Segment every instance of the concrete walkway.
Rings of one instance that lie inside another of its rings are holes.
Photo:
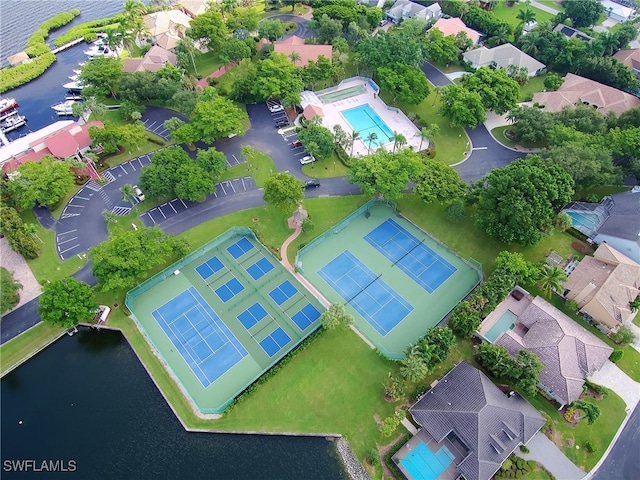
[[[18,308],[39,296],[42,290],[40,285],[31,271],[28,265],[23,257],[12,250],[6,238],[0,238],[0,265],[12,273],[15,280],[22,284],[22,289],[18,292],[20,297],[19,302],[14,309]]]
[[[528,460],[532,459],[542,464],[548,470],[552,473],[557,480],[580,480],[585,476],[585,472],[572,463],[554,443],[550,440],[539,430],[532,438],[527,445],[530,451],[528,454],[523,453],[517,449],[515,453],[519,456]]]
[[[531,0],[531,6],[543,11],[544,11],[553,15],[559,14],[561,10],[553,8],[545,4],[543,4],[534,0]]]
[[[589,379],[592,382],[606,387],[612,390],[622,398],[627,405],[627,412],[633,411],[640,400],[640,384],[633,380],[611,361],[607,360],[602,368],[593,374]]]
[[[633,343],[629,344],[635,349],[640,352],[640,327],[639,327],[632,323],[627,324],[629,327],[634,333],[636,337]]]

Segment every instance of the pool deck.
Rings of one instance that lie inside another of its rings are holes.
[[[380,98],[366,79],[360,78],[353,78],[341,82],[340,90],[362,84],[367,92],[332,103],[319,105],[323,112],[322,124],[332,132],[334,125],[340,125],[347,134],[351,136],[353,129],[343,116],[342,111],[364,105],[369,104],[378,115],[393,132],[401,133],[407,140],[405,147],[409,147],[418,152],[421,144],[420,131],[408,118],[402,111],[394,107],[387,106]],[[365,138],[357,138],[354,144],[353,156],[363,156],[369,154],[368,144]],[[393,142],[382,147],[389,151],[393,151]],[[430,143],[425,139],[422,143],[422,150],[426,149]],[[376,149],[375,141],[372,145],[372,151]]]
[[[519,301],[517,300],[510,295],[497,306],[495,310],[484,319],[478,331],[484,336],[497,322],[507,310],[509,310],[519,317],[531,302],[534,297],[529,294],[522,291],[526,295]]]
[[[432,452],[436,452],[445,446],[455,457],[451,464],[442,473],[437,480],[456,480],[460,475],[455,466],[460,463],[467,455],[462,445],[458,441],[452,442],[446,438],[438,444],[431,435],[422,428],[414,436],[393,455],[392,459],[403,474],[408,479],[412,479],[411,475],[406,471],[401,462],[419,443],[424,442]]]

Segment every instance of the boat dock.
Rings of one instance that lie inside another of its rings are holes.
[[[56,54],[80,43],[84,41],[84,37],[81,37],[74,40],[63,45],[52,50],[51,49],[51,53]]]

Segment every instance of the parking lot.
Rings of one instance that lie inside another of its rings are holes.
[[[176,198],[151,209],[144,213],[139,217],[145,226],[151,226],[159,224],[172,217],[188,209],[201,204]],[[255,190],[257,187],[252,176],[223,181],[215,185],[217,190],[205,201],[210,201],[214,198],[224,197],[242,193],[251,190]]]

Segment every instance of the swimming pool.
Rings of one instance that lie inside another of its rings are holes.
[[[511,329],[515,326],[515,320],[517,319],[517,315],[510,310],[506,310],[503,314],[491,328],[484,336],[493,343],[504,331]]]
[[[368,137],[371,133],[375,133],[377,138],[371,142],[371,146],[381,146],[392,142],[393,132],[372,108],[369,104],[366,104],[340,112],[353,130],[359,133],[359,138],[369,147]]]
[[[589,234],[596,230],[599,225],[599,219],[598,215],[592,213],[582,212],[574,212],[570,211],[566,212],[571,218],[573,227],[583,232],[588,231],[588,235]]]
[[[409,478],[413,480],[435,480],[447,469],[454,459],[454,455],[444,446],[435,453],[423,442],[419,442],[414,448],[406,457],[401,460],[401,464],[409,475]]]

